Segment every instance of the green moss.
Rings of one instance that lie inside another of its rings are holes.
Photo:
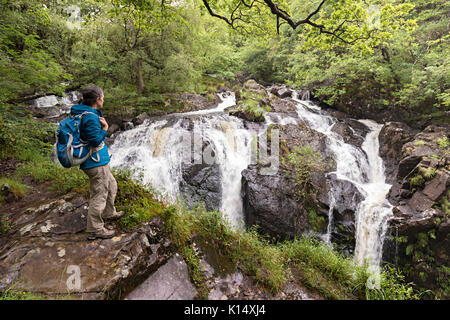
[[[407,243],[408,241],[408,237],[406,236],[399,236],[401,237],[397,237],[396,240],[399,244],[403,243]]]
[[[309,210],[308,208],[308,220],[311,227],[315,232],[322,233],[326,231],[327,227],[327,221],[324,216],[319,216],[314,209],[310,208]]]
[[[450,189],[446,190],[446,193],[439,198],[438,202],[440,206],[441,211],[448,217],[450,214]]]
[[[8,289],[3,292],[0,296],[0,300],[43,300],[44,296],[25,291],[19,291],[11,289]]]
[[[437,278],[439,289],[436,295],[438,299],[448,299],[449,296],[450,298],[450,269],[447,265],[443,265],[436,268],[438,274]]]
[[[11,228],[9,221],[3,216],[1,216],[0,219],[0,235],[2,235],[8,232]]]
[[[236,98],[236,104],[238,105],[238,109],[246,113],[249,121],[258,122],[265,122],[264,113],[269,112],[273,109],[264,102],[265,94],[248,89],[244,88],[237,93]]]
[[[442,138],[437,138],[436,141],[441,149],[446,149],[450,147],[450,139],[449,141],[448,137],[444,137]]]
[[[425,185],[426,181],[428,181],[435,177],[435,176],[437,172],[435,168],[428,167],[424,167],[420,166],[416,175],[412,177],[409,181],[411,186],[414,187],[422,187]]]
[[[320,152],[314,152],[311,147],[308,145],[302,147],[294,146],[293,150],[287,155],[287,162],[293,169],[293,177],[296,183],[297,189],[296,193],[299,198],[302,198],[308,202],[312,199],[316,192],[313,185],[312,186],[311,175],[315,172],[325,172],[331,165],[322,156]]]
[[[18,200],[23,197],[26,193],[28,189],[28,187],[27,187],[19,181],[10,178],[4,177],[0,177],[0,188],[2,188],[8,186],[8,192],[11,192],[15,199]],[[1,198],[0,200],[0,206],[2,203]]]
[[[427,179],[427,181],[433,178],[436,174],[436,170],[435,168],[427,167],[420,167],[418,168],[419,174],[423,176],[426,181]]]
[[[156,216],[161,216],[168,207],[163,203],[157,200],[157,196],[153,190],[148,186],[144,186],[139,183],[139,180],[136,181],[131,178],[133,174],[132,171],[126,170],[114,170],[113,172],[118,185],[118,191],[115,203],[117,209],[125,211],[125,216],[119,220],[119,225],[125,229],[130,229],[143,222],[145,222]]]

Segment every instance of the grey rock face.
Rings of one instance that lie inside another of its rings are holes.
[[[218,164],[210,165],[200,164],[188,165],[190,166],[185,165],[183,171],[183,179],[180,183],[180,191],[185,197],[190,207],[191,207],[197,202],[203,202],[208,210],[218,210],[220,207],[222,194],[221,179],[221,172]]]
[[[76,299],[92,299],[119,298],[140,283],[169,259],[173,253],[173,247],[170,241],[162,235],[164,227],[162,219],[155,218],[134,231],[119,233],[111,239],[88,240],[86,232],[87,199],[70,194],[60,198],[52,199],[23,208],[20,213],[11,214],[8,218],[12,229],[1,238],[2,246],[0,250],[0,290],[8,289],[13,284],[15,290],[26,291],[34,293],[44,293],[49,297],[69,294]]]
[[[194,285],[191,283],[187,266],[183,258],[176,253],[172,258],[149,277],[135,289],[126,296],[125,300],[192,300],[197,295],[197,291]]]

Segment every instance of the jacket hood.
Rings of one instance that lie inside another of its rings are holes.
[[[81,103],[82,104],[75,105],[71,107],[71,111],[70,113],[74,115],[80,114],[87,111],[89,112],[93,112],[97,114],[102,117],[103,117],[103,114],[101,110],[98,110],[91,107],[83,104]]]

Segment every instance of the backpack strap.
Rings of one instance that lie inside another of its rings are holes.
[[[90,149],[89,155],[92,160],[96,162],[98,162],[100,161],[100,157],[98,153],[105,145],[104,141],[103,143],[102,141],[97,147],[93,148]],[[80,116],[80,120],[86,114],[90,113],[98,116],[98,114],[88,111],[84,111]],[[95,158],[94,159],[94,154],[97,154],[97,157]],[[87,143],[86,144],[87,146]]]

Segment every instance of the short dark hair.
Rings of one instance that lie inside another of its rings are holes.
[[[86,86],[82,91],[82,103],[89,106],[93,106],[97,101],[97,99],[102,97],[104,95],[103,91],[100,87],[96,86]]]

